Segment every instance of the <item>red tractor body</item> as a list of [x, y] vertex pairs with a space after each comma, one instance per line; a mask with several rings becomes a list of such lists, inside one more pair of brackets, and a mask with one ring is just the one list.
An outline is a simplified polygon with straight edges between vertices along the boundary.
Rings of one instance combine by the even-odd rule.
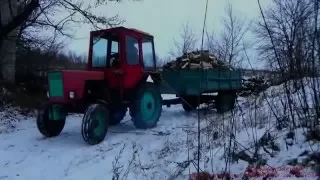
[[49, 87], [48, 94], [49, 102], [39, 112], [37, 120], [37, 125], [40, 132], [46, 137], [50, 137], [59, 135], [65, 125], [65, 121], [68, 113], [84, 113], [82, 124], [82, 135], [85, 141], [90, 144], [96, 144], [100, 142], [104, 139], [109, 125], [115, 125], [120, 123], [129, 108], [133, 123], [138, 128], [144, 129], [155, 127], [159, 119], [162, 109], [162, 101], [160, 92], [155, 84], [146, 82], [149, 75], [159, 74], [156, 70], [156, 62], [155, 58], [153, 37], [149, 34], [133, 29], [120, 27], [90, 32], [90, 38], [87, 70], [67, 70], [48, 72], [48, 81]]
[[[86, 91], [94, 91], [98, 88], [103, 88], [104, 85], [109, 89], [120, 92], [118, 101], [124, 100], [124, 92], [136, 87], [138, 83], [142, 81], [148, 74], [147, 72], [152, 73], [156, 73], [156, 66], [154, 48], [153, 36], [144, 32], [133, 29], [129, 29], [122, 27], [118, 27], [109, 29], [97, 31], [92, 31], [90, 35], [89, 52], [87, 70], [64, 70], [60, 71], [61, 75], [60, 85], [57, 84], [58, 79], [54, 76], [50, 76], [50, 72], [48, 77], [49, 85], [49, 101], [55, 103], [64, 103], [68, 104], [85, 99]], [[63, 93], [59, 95], [54, 95], [55, 93], [50, 91], [56, 91], [58, 85]], [[55, 85], [55, 89], [50, 87]]]

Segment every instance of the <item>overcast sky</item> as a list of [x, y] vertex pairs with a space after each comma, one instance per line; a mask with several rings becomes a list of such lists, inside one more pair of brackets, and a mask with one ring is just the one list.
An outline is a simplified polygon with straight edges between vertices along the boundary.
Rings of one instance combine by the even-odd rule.
[[[173, 45], [173, 37], [179, 36], [179, 31], [184, 23], [189, 22], [190, 26], [192, 26], [199, 39], [198, 46], [200, 50], [200, 42], [202, 30], [206, 0], [145, 0], [138, 2], [127, 1], [125, 0], [121, 3], [110, 3], [108, 6], [99, 8], [98, 12], [110, 15], [115, 15], [117, 14], [126, 21], [123, 26], [139, 29], [154, 35], [156, 52], [162, 58], [167, 56], [169, 50]], [[259, 10], [257, 0], [209, 0], [207, 19], [207, 27], [208, 31], [213, 31], [218, 32], [221, 27], [221, 18], [224, 14], [225, 7], [229, 1], [233, 6], [234, 11], [237, 15], [248, 18], [248, 20], [257, 18], [259, 14]], [[71, 41], [69, 47], [70, 49], [80, 53], [87, 53], [88, 49], [88, 41], [90, 29], [84, 28], [78, 28], [76, 31], [76, 37], [81, 39]], [[263, 6], [270, 0], [261, 0]]]

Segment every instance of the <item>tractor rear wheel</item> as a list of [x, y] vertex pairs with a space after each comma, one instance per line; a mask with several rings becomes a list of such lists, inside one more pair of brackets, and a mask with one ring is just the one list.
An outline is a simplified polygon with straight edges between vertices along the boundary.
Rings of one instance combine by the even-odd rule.
[[231, 91], [229, 92], [218, 92], [218, 96], [217, 96], [215, 104], [216, 106], [217, 112], [221, 114], [231, 110], [234, 108], [236, 97], [236, 92]]
[[101, 143], [104, 140], [107, 133], [109, 121], [110, 121], [110, 116], [109, 111], [105, 105], [101, 104], [91, 104], [87, 109], [84, 115], [82, 122], [82, 136], [85, 141], [90, 145], [93, 145]]
[[161, 94], [156, 85], [152, 83], [148, 82], [147, 82], [139, 86], [136, 92], [135, 97], [131, 105], [130, 109], [133, 122], [136, 128], [141, 129], [154, 128], [159, 120], [162, 110], [162, 103]]
[[62, 131], [65, 125], [66, 116], [62, 116], [58, 119], [53, 119], [52, 113], [54, 108], [52, 104], [48, 103], [50, 104], [46, 104], [38, 111], [37, 120], [36, 118], [37, 127], [41, 134], [45, 136], [46, 137], [51, 137], [58, 136]]
[[127, 108], [125, 107], [121, 107], [117, 108], [113, 108], [115, 109], [112, 108], [112, 110], [110, 110], [111, 118], [109, 124], [109, 125], [113, 126], [118, 124], [122, 121], [126, 114], [127, 110]]

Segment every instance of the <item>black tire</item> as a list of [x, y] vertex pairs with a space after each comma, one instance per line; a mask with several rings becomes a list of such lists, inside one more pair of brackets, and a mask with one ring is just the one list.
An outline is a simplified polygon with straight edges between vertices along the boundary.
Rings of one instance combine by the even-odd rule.
[[216, 108], [218, 113], [222, 114], [231, 110], [235, 108], [234, 107], [236, 99], [236, 92], [218, 92], [218, 96], [217, 96], [215, 104], [216, 104]]
[[188, 103], [182, 102], [182, 106], [185, 112], [192, 112], [190, 111], [194, 110], [194, 108], [187, 104]]
[[161, 94], [156, 85], [152, 83], [148, 82], [146, 82], [138, 87], [133, 101], [130, 107], [130, 113], [134, 124], [136, 128], [141, 129], [146, 129], [155, 127], [157, 124], [161, 115], [162, 109], [162, 103]]
[[109, 124], [111, 126], [117, 125], [122, 121], [126, 114], [127, 110], [127, 108], [125, 107], [118, 107], [120, 108], [116, 108], [112, 110], [110, 110], [111, 118]]
[[182, 97], [183, 101], [182, 99], [182, 106], [185, 112], [190, 112], [194, 110], [198, 107], [197, 99], [192, 97]]
[[[109, 110], [108, 109], [105, 105], [101, 104], [92, 104], [87, 108], [86, 112], [83, 117], [82, 124], [82, 136], [85, 142], [86, 142], [90, 145], [93, 145], [101, 143], [104, 140], [108, 130], [108, 126], [110, 118]], [[96, 129], [99, 128], [101, 129]], [[96, 132], [99, 131], [101, 132]]]
[[41, 134], [45, 136], [46, 137], [54, 137], [59, 135], [62, 131], [65, 125], [65, 123], [66, 117], [60, 120], [53, 120], [49, 119], [49, 111], [52, 106], [52, 104], [45, 104], [38, 112], [37, 118], [36, 121], [37, 127]]

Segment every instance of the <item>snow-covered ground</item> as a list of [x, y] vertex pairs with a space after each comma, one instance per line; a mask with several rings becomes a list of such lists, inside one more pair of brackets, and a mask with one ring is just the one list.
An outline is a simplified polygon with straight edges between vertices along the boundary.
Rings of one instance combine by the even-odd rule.
[[[118, 170], [123, 173], [128, 170], [129, 179], [150, 179], [153, 177], [156, 179], [162, 179], [169, 176], [175, 168], [176, 164], [164, 161], [171, 159], [177, 162], [187, 160], [187, 155], [179, 152], [177, 148], [181, 149], [181, 152], [186, 151], [187, 147], [183, 146], [183, 142], [185, 142], [187, 137], [185, 131], [186, 128], [195, 122], [195, 117], [186, 115], [180, 105], [169, 108], [165, 107], [158, 125], [155, 129], [147, 130], [136, 130], [128, 114], [119, 126], [111, 127], [104, 142], [96, 146], [88, 146], [83, 140], [81, 136], [81, 115], [68, 116], [65, 128], [59, 137], [46, 139], [37, 130], [34, 118], [24, 120], [18, 123], [12, 131], [0, 133], [0, 179], [50, 179], [54, 180], [59, 179], [112, 179], [113, 173], [117, 167], [124, 166]], [[140, 170], [139, 166], [145, 168]], [[175, 146], [175, 149], [169, 149]], [[117, 165], [115, 161], [119, 161]], [[137, 170], [142, 172], [135, 172]]]
[[[19, 117], [20, 121], [5, 125], [0, 125], [0, 180], [13, 180], [17, 179], [44, 180], [89, 180], [133, 179], [142, 180], [146, 179], [159, 180], [187, 179], [191, 173], [196, 172], [198, 141], [197, 127], [198, 115], [200, 115], [201, 138], [200, 169], [204, 171], [215, 174], [228, 171], [233, 175], [242, 175], [246, 170], [251, 160], [257, 158], [252, 164], [263, 164], [261, 170], [270, 174], [270, 167], [274, 167], [279, 179], [285, 179], [281, 176], [289, 175], [293, 167], [306, 162], [309, 167], [317, 161], [306, 161], [311, 153], [319, 150], [319, 143], [306, 141], [306, 136], [302, 135], [307, 131], [303, 127], [295, 129], [293, 138], [288, 136], [289, 130], [285, 127], [280, 130], [275, 130], [273, 126], [275, 121], [266, 99], [261, 96], [256, 100], [239, 98], [236, 109], [232, 112], [221, 115], [216, 114], [215, 110], [202, 109], [200, 113], [185, 113], [180, 105], [175, 105], [168, 108], [164, 106], [161, 118], [156, 128], [147, 130], [136, 130], [127, 114], [121, 124], [110, 128], [104, 142], [95, 146], [89, 146], [82, 140], [80, 127], [82, 115], [73, 115], [68, 117], [66, 125], [60, 136], [47, 139], [42, 137], [36, 127], [35, 118], [22, 116]], [[313, 179], [317, 179], [316, 174], [309, 174], [302, 173], [305, 169], [299, 168], [301, 174], [308, 175]], [[261, 148], [255, 149], [252, 145], [260, 139]], [[267, 96], [271, 94], [276, 87], [272, 87], [266, 92]], [[252, 119], [259, 120], [252, 125]], [[268, 140], [261, 142], [263, 136]], [[262, 173], [256, 176], [263, 178]], [[281, 110], [277, 109], [279, 116]], [[4, 117], [3, 112], [0, 117]]]

